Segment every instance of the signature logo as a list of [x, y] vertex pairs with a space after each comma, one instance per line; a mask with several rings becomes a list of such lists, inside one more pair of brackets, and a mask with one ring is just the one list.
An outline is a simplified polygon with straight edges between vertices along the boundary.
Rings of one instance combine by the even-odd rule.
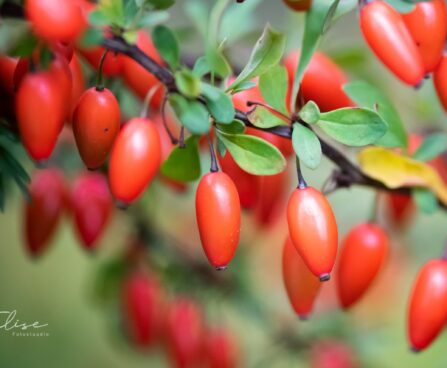
[[38, 322], [40, 321], [26, 322], [20, 321], [17, 317], [17, 310], [10, 311], [0, 311], [0, 331], [3, 330], [12, 334], [12, 336], [49, 336], [48, 332], [37, 331], [40, 329], [48, 326], [48, 324]]

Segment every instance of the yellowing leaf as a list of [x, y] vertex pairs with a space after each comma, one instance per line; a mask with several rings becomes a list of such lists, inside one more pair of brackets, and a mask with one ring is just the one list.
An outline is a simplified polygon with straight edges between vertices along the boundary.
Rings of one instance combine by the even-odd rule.
[[447, 204], [447, 187], [443, 182], [438, 173], [430, 166], [425, 163], [417, 161], [381, 147], [370, 147], [363, 150], [358, 156], [360, 165], [364, 173], [381, 182], [390, 188], [407, 187], [415, 186], [428, 188], [435, 193], [444, 204]]

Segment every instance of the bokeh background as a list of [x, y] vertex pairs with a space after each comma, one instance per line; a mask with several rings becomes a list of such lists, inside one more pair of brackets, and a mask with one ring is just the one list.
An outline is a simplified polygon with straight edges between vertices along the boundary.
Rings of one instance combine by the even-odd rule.
[[[240, 367], [309, 367], [316, 347], [305, 343], [332, 340], [344, 342], [360, 367], [426, 367], [441, 368], [447, 366], [447, 336], [442, 336], [426, 351], [420, 354], [410, 353], [406, 340], [405, 323], [408, 295], [418, 270], [426, 261], [441, 254], [446, 240], [446, 214], [418, 215], [402, 230], [393, 229], [386, 215], [383, 198], [368, 189], [354, 188], [335, 192], [329, 198], [337, 218], [341, 238], [354, 224], [368, 219], [373, 205], [378, 199], [380, 223], [389, 231], [392, 241], [392, 250], [382, 274], [364, 299], [348, 313], [339, 310], [334, 291], [334, 279], [324, 285], [312, 318], [305, 322], [299, 321], [289, 305], [282, 282], [281, 269], [281, 252], [287, 229], [284, 215], [270, 227], [259, 227], [249, 212], [243, 214], [242, 235], [237, 258], [222, 278], [237, 276], [248, 297], [219, 291], [205, 280], [194, 287], [175, 277], [167, 276], [169, 293], [176, 294], [184, 292], [191, 294], [203, 308], [209, 324], [226, 326], [234, 337], [240, 350]], [[0, 329], [0, 367], [164, 367], [170, 364], [161, 348], [146, 353], [132, 347], [123, 336], [120, 324], [119, 300], [116, 291], [105, 290], [104, 280], [135, 234], [135, 228], [129, 219], [137, 211], [142, 211], [144, 220], [141, 225], [163, 235], [163, 244], [175, 252], [185, 253], [197, 260], [205, 262], [195, 224], [194, 199], [195, 185], [191, 185], [185, 193], [177, 193], [158, 180], [150, 188], [136, 208], [125, 211], [116, 211], [96, 253], [90, 254], [81, 248], [70, 218], [65, 217], [46, 253], [40, 259], [30, 259], [23, 245], [23, 199], [17, 189], [10, 188], [5, 213], [0, 215], [0, 310], [17, 310], [20, 321], [39, 321], [47, 324], [48, 337], [14, 337]], [[318, 47], [332, 57], [349, 75], [350, 80], [365, 79], [385, 90], [396, 106], [408, 130], [414, 132], [438, 129], [445, 131], [445, 119], [429, 80], [417, 91], [403, 86], [378, 62], [367, 48], [359, 32], [357, 11], [353, 11], [335, 24]], [[299, 47], [304, 17], [289, 11], [280, 1], [249, 1], [232, 7], [231, 11], [245, 13], [246, 23], [233, 24], [231, 15], [224, 19], [223, 28], [230, 39], [239, 32], [246, 31], [243, 38], [236, 40], [229, 55], [233, 65], [243, 65], [254, 42], [267, 22], [288, 35], [288, 51]], [[171, 10], [168, 24], [178, 30], [184, 56], [191, 57], [200, 53], [202, 44], [184, 8], [193, 1], [179, 0]], [[23, 23], [5, 20], [0, 26], [0, 51], [7, 51], [24, 30]], [[139, 113], [139, 102], [121, 87], [120, 81], [109, 80], [107, 85], [119, 95], [125, 116]], [[319, 189], [331, 171], [333, 166], [325, 160], [317, 172], [305, 171], [307, 181]], [[66, 155], [67, 177], [73, 177], [81, 164], [75, 154], [62, 145], [55, 155]], [[278, 334], [288, 330], [301, 345], [288, 346], [278, 339]], [[295, 182], [292, 163], [288, 188], [291, 193]], [[205, 173], [209, 165], [208, 155], [204, 150], [202, 169]], [[22, 161], [31, 172], [35, 170], [23, 153]], [[355, 161], [356, 150], [341, 149]], [[202, 7], [210, 6], [214, 1], [197, 1]]]

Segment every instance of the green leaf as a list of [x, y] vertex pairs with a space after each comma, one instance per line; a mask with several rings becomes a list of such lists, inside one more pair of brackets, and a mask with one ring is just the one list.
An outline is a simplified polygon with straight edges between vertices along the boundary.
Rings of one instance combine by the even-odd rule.
[[191, 0], [186, 2], [185, 3], [185, 12], [192, 22], [202, 37], [205, 41], [207, 40], [208, 22], [209, 12], [209, 8], [200, 0]]
[[173, 94], [169, 96], [169, 101], [173, 109], [180, 121], [192, 134], [196, 134], [200, 135], [208, 132], [211, 126], [208, 112], [205, 106], [195, 100], [191, 101], [178, 94]]
[[170, 7], [175, 4], [175, 0], [144, 0], [148, 3], [152, 5], [154, 9], [160, 9], [160, 10], [169, 8]]
[[282, 125], [287, 125], [287, 123], [268, 109], [258, 104], [247, 116], [250, 123], [257, 127], [262, 128], [269, 128]]
[[231, 68], [227, 60], [223, 54], [222, 51], [213, 47], [208, 47], [205, 56], [211, 72], [213, 72], [223, 78], [225, 78], [232, 73]]
[[280, 65], [276, 65], [266, 72], [260, 76], [259, 81], [259, 87], [262, 95], [265, 101], [271, 106], [282, 113], [287, 114], [288, 112], [286, 106], [286, 95], [288, 87], [288, 76], [285, 67]]
[[81, 46], [85, 48], [96, 46], [101, 44], [103, 40], [103, 31], [100, 29], [92, 28], [88, 28], [82, 35], [80, 41], [79, 41]]
[[278, 149], [273, 145], [260, 138], [243, 134], [227, 134], [217, 130], [217, 134], [240, 168], [249, 173], [256, 175], [273, 175], [282, 172], [286, 165], [286, 160]]
[[306, 166], [311, 169], [316, 169], [319, 165], [321, 161], [322, 153], [321, 145], [319, 140], [315, 133], [306, 127], [300, 124], [295, 123], [293, 127], [292, 138], [292, 142], [294, 150], [296, 154], [300, 161]]
[[320, 111], [318, 107], [313, 101], [308, 101], [302, 108], [299, 112], [298, 115], [300, 119], [309, 124], [315, 124], [319, 121], [320, 117]]
[[378, 89], [369, 83], [362, 81], [355, 81], [344, 85], [343, 88], [346, 93], [354, 102], [360, 106], [372, 109], [376, 109], [380, 115], [388, 124], [388, 131], [376, 144], [387, 147], [407, 147], [407, 134], [403, 124], [397, 111], [394, 107], [389, 99]]
[[237, 86], [237, 88], [232, 89], [231, 94], [233, 95], [242, 91], [250, 89], [256, 86], [257, 84], [256, 82], [250, 81], [246, 81], [241, 83]]
[[231, 123], [233, 121], [235, 114], [235, 109], [232, 102], [231, 97], [222, 90], [216, 87], [210, 85], [206, 83], [202, 83], [201, 85], [204, 97], [206, 101], [207, 106], [212, 116], [215, 118], [216, 122], [227, 124]]
[[239, 120], [234, 120], [229, 124], [217, 124], [217, 129], [223, 132], [223, 133], [238, 134], [244, 133], [245, 129], [245, 126], [243, 122]]
[[130, 44], [134, 44], [137, 42], [138, 36], [138, 32], [134, 30], [135, 31], [128, 31], [124, 32], [122, 36], [126, 41], [126, 42]]
[[398, 0], [387, 0], [385, 1], [399, 12], [402, 13], [407, 13], [412, 11], [415, 5], [415, 4], [412, 3], [408, 1]]
[[422, 161], [429, 161], [435, 158], [447, 150], [447, 135], [444, 133], [435, 133], [426, 137], [420, 146], [413, 155], [412, 157], [417, 160]]
[[171, 153], [165, 162], [161, 165], [161, 173], [171, 179], [182, 182], [188, 182], [196, 180], [200, 177], [201, 171], [199, 152], [198, 147], [198, 136], [192, 136], [185, 140], [185, 148], [176, 147]]
[[38, 39], [32, 34], [28, 32], [27, 32], [25, 36], [21, 39], [17, 45], [10, 53], [11, 56], [20, 57], [26, 57], [31, 56], [34, 50], [38, 43]]
[[334, 11], [340, 0], [329, 1], [331, 0], [313, 0], [311, 8], [306, 14], [305, 21], [305, 26], [302, 43], [299, 61], [296, 70], [293, 84], [291, 104], [291, 110], [293, 111], [300, 84], [305, 71], [316, 49], [321, 36], [324, 32], [326, 23], [330, 21]]
[[430, 190], [423, 188], [412, 188], [412, 196], [417, 206], [420, 211], [426, 214], [432, 214], [437, 211], [439, 207], [437, 199], [435, 195]]
[[228, 89], [229, 90], [235, 89], [241, 83], [249, 80], [266, 72], [272, 67], [278, 64], [283, 54], [285, 45], [285, 36], [271, 28], [271, 26], [267, 24], [262, 35], [258, 40], [252, 52], [248, 62], [240, 74]]
[[153, 12], [145, 13], [137, 22], [136, 28], [149, 28], [167, 21], [169, 18], [169, 13], [165, 11], [155, 11]]
[[343, 108], [320, 114], [320, 120], [316, 125], [327, 134], [336, 140], [348, 146], [363, 146], [374, 143], [386, 133], [387, 129], [387, 124], [375, 111], [362, 108]]
[[104, 14], [104, 12], [99, 9], [93, 9], [88, 15], [88, 21], [90, 25], [98, 27], [109, 25], [109, 21], [108, 17]]
[[226, 153], [226, 149], [225, 146], [222, 141], [218, 136], [216, 142], [216, 147], [219, 154], [221, 158], [224, 158]]
[[205, 56], [201, 56], [203, 57], [198, 58], [195, 63], [192, 71], [194, 74], [200, 78], [207, 74], [211, 71], [210, 67], [207, 61]]
[[110, 24], [123, 27], [125, 26], [125, 20], [124, 7], [123, 0], [100, 0], [98, 8], [104, 15], [108, 19]]
[[160, 55], [167, 63], [174, 71], [178, 67], [180, 60], [180, 52], [178, 42], [174, 33], [167, 27], [163, 25], [159, 25], [154, 28], [152, 32], [152, 40]]
[[188, 97], [194, 98], [199, 96], [201, 92], [201, 85], [200, 80], [192, 71], [184, 69], [175, 73], [175, 77], [176, 85], [180, 93]]

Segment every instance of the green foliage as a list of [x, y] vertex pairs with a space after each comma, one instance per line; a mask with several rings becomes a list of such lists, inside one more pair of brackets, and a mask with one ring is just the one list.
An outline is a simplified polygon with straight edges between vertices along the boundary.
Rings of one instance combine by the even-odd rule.
[[81, 46], [86, 48], [93, 47], [101, 43], [103, 39], [103, 34], [102, 30], [94, 28], [88, 28], [82, 35], [82, 36], [79, 42]]
[[271, 106], [282, 113], [287, 114], [286, 102], [286, 94], [288, 86], [288, 76], [285, 67], [280, 65], [276, 65], [266, 72], [260, 76], [259, 81], [259, 87], [262, 95], [265, 101]]
[[439, 207], [436, 196], [433, 192], [428, 189], [420, 188], [414, 188], [412, 191], [412, 197], [418, 208], [422, 212], [426, 214], [432, 214], [437, 211]]
[[407, 134], [397, 111], [389, 99], [378, 89], [369, 83], [362, 81], [355, 81], [344, 85], [343, 89], [354, 102], [361, 106], [377, 110], [380, 115], [388, 123], [388, 131], [376, 144], [389, 147], [407, 147]]
[[435, 133], [425, 137], [425, 138], [420, 146], [413, 155], [414, 159], [422, 161], [429, 161], [435, 158], [447, 150], [447, 135], [444, 133]]
[[301, 48], [300, 56], [293, 83], [291, 106], [291, 110], [293, 111], [300, 84], [305, 71], [318, 45], [320, 38], [330, 22], [340, 0], [328, 1], [330, 0], [314, 0], [312, 3], [311, 9], [306, 13], [304, 33]]
[[214, 46], [209, 46], [206, 51], [205, 57], [210, 71], [223, 78], [225, 78], [231, 74], [232, 72], [231, 68], [221, 49], [213, 47]]
[[308, 101], [302, 108], [299, 112], [298, 115], [300, 119], [309, 124], [315, 124], [319, 121], [320, 117], [320, 111], [318, 107], [313, 101]]
[[136, 0], [137, 3], [143, 4], [147, 4], [151, 5], [153, 9], [158, 9], [160, 10], [167, 9], [173, 5], [175, 4], [175, 0]]
[[206, 83], [202, 83], [201, 85], [208, 109], [217, 122], [225, 124], [229, 124], [233, 121], [235, 114], [235, 110], [230, 96], [226, 94], [223, 90]]
[[178, 94], [173, 94], [169, 96], [169, 101], [176, 114], [180, 121], [191, 133], [200, 135], [208, 132], [211, 125], [208, 112], [205, 106], [199, 102], [195, 100], [189, 100], [182, 96]]
[[217, 131], [217, 135], [238, 165], [246, 172], [256, 175], [273, 175], [281, 172], [285, 169], [286, 162], [282, 154], [276, 147], [262, 139], [253, 136], [242, 134], [229, 134], [221, 131]]
[[178, 42], [175, 35], [167, 26], [159, 25], [153, 29], [152, 34], [152, 40], [159, 53], [163, 60], [165, 60], [172, 70], [176, 70], [179, 65], [180, 61], [180, 52]]
[[225, 133], [236, 134], [240, 134], [244, 132], [245, 131], [245, 127], [244, 123], [239, 120], [234, 120], [229, 124], [217, 124], [217, 129]]
[[198, 147], [198, 136], [190, 136], [185, 142], [185, 148], [176, 147], [171, 153], [166, 161], [162, 164], [161, 169], [162, 174], [171, 179], [182, 182], [190, 182], [199, 178], [201, 173], [201, 168]]
[[284, 51], [285, 45], [285, 36], [282, 34], [276, 31], [268, 24], [264, 29], [262, 36], [258, 40], [246, 65], [236, 79], [227, 90], [235, 89], [240, 84], [261, 75], [266, 72], [280, 61]]
[[19, 41], [15, 48], [10, 52], [11, 57], [12, 56], [21, 57], [26, 57], [31, 56], [36, 46], [37, 46], [38, 40], [34, 35], [30, 33], [26, 33]]
[[361, 108], [343, 108], [324, 113], [321, 113], [319, 122], [316, 125], [332, 138], [346, 145], [353, 146], [363, 146], [375, 143], [387, 132], [387, 124], [377, 113], [372, 110]]
[[201, 85], [200, 80], [194, 73], [187, 69], [182, 70], [175, 73], [175, 77], [176, 85], [180, 93], [187, 97], [195, 98], [199, 96], [201, 92]]
[[302, 125], [296, 122], [293, 126], [292, 141], [293, 147], [296, 154], [300, 161], [306, 166], [311, 169], [316, 169], [319, 165], [321, 161], [322, 153], [321, 145], [319, 140], [313, 131]]
[[268, 109], [262, 106], [258, 105], [249, 113], [247, 117], [252, 124], [257, 127], [262, 128], [269, 128], [282, 125], [286, 125], [283, 119], [282, 119], [273, 113]]

